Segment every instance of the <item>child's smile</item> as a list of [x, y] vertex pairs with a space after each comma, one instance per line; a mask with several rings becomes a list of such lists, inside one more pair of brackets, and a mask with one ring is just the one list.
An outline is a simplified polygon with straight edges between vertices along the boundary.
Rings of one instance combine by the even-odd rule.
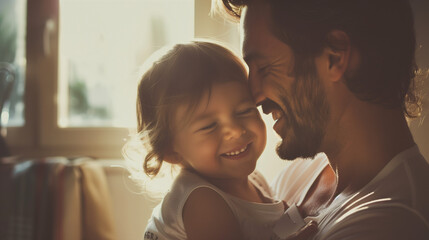
[[248, 148], [249, 150], [249, 145], [251, 144], [245, 144], [247, 145], [243, 147], [238, 150], [232, 151], [222, 154], [222, 156], [233, 157], [240, 157], [244, 154], [247, 153]]

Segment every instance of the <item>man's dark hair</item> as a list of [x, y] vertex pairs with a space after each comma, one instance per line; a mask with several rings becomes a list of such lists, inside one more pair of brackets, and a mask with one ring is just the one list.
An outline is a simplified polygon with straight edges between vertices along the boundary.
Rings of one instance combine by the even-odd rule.
[[[329, 38], [329, 33], [333, 30], [341, 30], [349, 36], [351, 44], [358, 49], [361, 59], [359, 69], [355, 72], [345, 74], [345, 82], [351, 92], [361, 99], [394, 108], [402, 108], [407, 117], [417, 117], [421, 112], [420, 101], [415, 92], [415, 75], [417, 68], [415, 61], [415, 47], [416, 43], [415, 36], [413, 15], [409, 0], [264, 0], [270, 5], [272, 21], [271, 30], [276, 37], [290, 46], [294, 52], [296, 65], [299, 68], [300, 63], [310, 60], [319, 55], [325, 47], [330, 47], [335, 50], [339, 46]], [[240, 18], [242, 8], [256, 0], [218, 0], [228, 14], [236, 18]], [[304, 69], [295, 69], [295, 74], [299, 75], [300, 70]]]

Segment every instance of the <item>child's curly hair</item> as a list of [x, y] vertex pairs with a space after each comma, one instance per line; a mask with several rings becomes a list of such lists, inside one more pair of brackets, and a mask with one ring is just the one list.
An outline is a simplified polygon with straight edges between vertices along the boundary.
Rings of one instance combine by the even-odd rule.
[[[137, 117], [139, 140], [144, 143], [147, 153], [142, 164], [144, 172], [150, 177], [156, 176], [161, 168], [165, 156], [172, 148], [172, 142], [174, 131], [172, 124], [175, 114], [175, 110], [179, 104], [187, 104], [189, 111], [193, 111], [203, 95], [206, 91], [210, 92], [211, 87], [213, 83], [236, 81], [246, 81], [247, 77], [247, 69], [244, 64], [244, 62], [228, 49], [218, 44], [206, 41], [194, 41], [186, 44], [177, 44], [161, 57], [153, 63], [149, 69], [145, 72], [141, 79], [138, 87], [137, 108]], [[187, 119], [181, 119], [181, 121], [187, 121]]]

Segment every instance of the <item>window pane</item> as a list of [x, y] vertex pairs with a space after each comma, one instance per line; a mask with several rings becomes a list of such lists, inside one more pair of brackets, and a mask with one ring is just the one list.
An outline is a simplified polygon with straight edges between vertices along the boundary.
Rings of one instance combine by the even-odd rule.
[[136, 78], [139, 68], [147, 57], [153, 52], [166, 44], [193, 39], [194, 33], [194, 0], [61, 0], [60, 5], [59, 96], [59, 126], [64, 127], [110, 127], [135, 126], [135, 112]]
[[[25, 56], [26, 16], [26, 0], [0, 0], [0, 59], [1, 77], [3, 78], [14, 79], [10, 94], [9, 101], [7, 101], [1, 112], [1, 120], [3, 126], [24, 126], [24, 106], [23, 97], [24, 93], [26, 61]], [[5, 96], [6, 86], [2, 83], [0, 87], [1, 97]]]

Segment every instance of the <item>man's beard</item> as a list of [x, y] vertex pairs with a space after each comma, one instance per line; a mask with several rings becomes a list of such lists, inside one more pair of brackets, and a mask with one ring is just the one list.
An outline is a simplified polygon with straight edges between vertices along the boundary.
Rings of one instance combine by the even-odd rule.
[[291, 88], [291, 92], [282, 94], [283, 97], [282, 102], [285, 113], [285, 121], [282, 127], [280, 135], [282, 140], [277, 147], [277, 153], [281, 159], [293, 160], [299, 157], [306, 158], [311, 158], [321, 151], [320, 149], [325, 133], [329, 116], [329, 106], [324, 88], [318, 76], [315, 67], [306, 74], [307, 75], [300, 78], [296, 78]]

